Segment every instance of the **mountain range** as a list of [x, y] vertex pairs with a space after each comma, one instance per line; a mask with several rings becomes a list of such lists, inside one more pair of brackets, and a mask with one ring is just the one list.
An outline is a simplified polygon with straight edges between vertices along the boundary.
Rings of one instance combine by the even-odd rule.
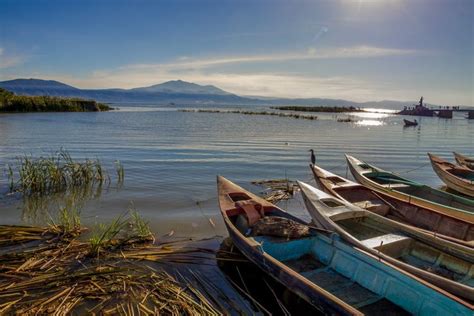
[[403, 102], [390, 100], [366, 102], [362, 103], [339, 99], [311, 98], [292, 99], [288, 98], [249, 97], [241, 96], [228, 92], [211, 85], [201, 85], [180, 80], [169, 81], [147, 87], [142, 87], [130, 89], [81, 89], [53, 80], [31, 79], [16, 79], [0, 82], [0, 87], [21, 95], [41, 95], [71, 97], [77, 97], [96, 100], [101, 102], [118, 103], [175, 104], [193, 105], [200, 104], [233, 105], [279, 105], [332, 106], [345, 106], [399, 109], [411, 105], [416, 102]]

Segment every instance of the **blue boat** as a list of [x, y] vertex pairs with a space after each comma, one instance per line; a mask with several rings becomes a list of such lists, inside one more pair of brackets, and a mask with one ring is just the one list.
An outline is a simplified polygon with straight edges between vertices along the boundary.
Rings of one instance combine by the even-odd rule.
[[[352, 246], [341, 239], [336, 233], [309, 226], [303, 221], [224, 178], [219, 176], [217, 182], [220, 209], [229, 234], [237, 248], [247, 257], [265, 272], [309, 303], [326, 313], [342, 315], [387, 314], [445, 315], [472, 315], [474, 306], [390, 264], [379, 258]], [[265, 231], [260, 228], [273, 221], [288, 224], [279, 232], [271, 227]]]

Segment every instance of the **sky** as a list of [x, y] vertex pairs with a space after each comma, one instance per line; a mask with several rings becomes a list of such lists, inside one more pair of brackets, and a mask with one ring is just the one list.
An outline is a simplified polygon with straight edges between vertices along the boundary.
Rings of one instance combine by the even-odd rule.
[[280, 0], [223, 0], [125, 1], [121, 0], [67, 1], [39, 0], [0, 0], [0, 80], [19, 78], [36, 78], [57, 80], [81, 88], [130, 88], [146, 86], [179, 79], [200, 84], [211, 84], [238, 95], [302, 98], [333, 98], [357, 101], [416, 100], [423, 95], [427, 103], [451, 105], [474, 105], [474, 0], [324, 0], [318, 1]]

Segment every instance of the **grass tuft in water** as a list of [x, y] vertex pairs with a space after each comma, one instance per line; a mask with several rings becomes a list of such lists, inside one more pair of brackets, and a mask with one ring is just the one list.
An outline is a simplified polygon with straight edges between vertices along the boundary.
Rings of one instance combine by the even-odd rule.
[[124, 213], [116, 218], [108, 225], [104, 224], [98, 224], [96, 228], [93, 232], [89, 240], [90, 244], [90, 254], [98, 256], [101, 250], [109, 246], [113, 243], [114, 238], [126, 227], [128, 221]]
[[50, 216], [50, 224], [49, 222], [50, 230], [52, 231], [64, 234], [75, 235], [81, 231], [81, 224], [80, 213], [78, 209], [74, 207], [70, 208], [66, 207], [62, 207], [58, 212], [56, 219]]

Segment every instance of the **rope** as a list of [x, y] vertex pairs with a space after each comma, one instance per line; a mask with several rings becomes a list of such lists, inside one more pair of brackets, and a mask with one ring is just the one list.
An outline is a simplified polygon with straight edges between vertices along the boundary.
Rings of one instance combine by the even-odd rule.
[[414, 171], [421, 169], [429, 165], [431, 165], [431, 162], [427, 162], [429, 163], [426, 163], [418, 167], [404, 171], [397, 172], [400, 174], [408, 173]]

